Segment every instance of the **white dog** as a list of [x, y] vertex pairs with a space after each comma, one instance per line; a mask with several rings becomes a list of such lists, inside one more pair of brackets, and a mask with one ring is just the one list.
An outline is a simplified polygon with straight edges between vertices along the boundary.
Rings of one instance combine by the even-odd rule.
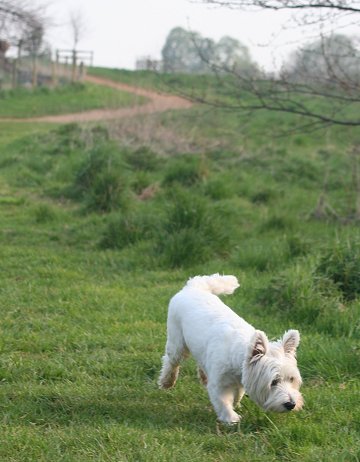
[[296, 349], [299, 343], [300, 337], [298, 330], [288, 330], [279, 341], [270, 342], [264, 332], [257, 330], [234, 312], [216, 296], [220, 294], [231, 294], [239, 285], [236, 277], [215, 274], [210, 276], [197, 276], [189, 280], [183, 289], [171, 299], [168, 313], [166, 350], [163, 359], [163, 364], [158, 384], [162, 388], [169, 388], [175, 385], [178, 376], [180, 362], [190, 352], [196, 360], [199, 368], [199, 377], [207, 388], [210, 399], [220, 421], [227, 423], [237, 423], [241, 418], [233, 409], [240, 401], [244, 393], [265, 410], [282, 412], [300, 409], [304, 403], [299, 390], [302, 380], [297, 366]]

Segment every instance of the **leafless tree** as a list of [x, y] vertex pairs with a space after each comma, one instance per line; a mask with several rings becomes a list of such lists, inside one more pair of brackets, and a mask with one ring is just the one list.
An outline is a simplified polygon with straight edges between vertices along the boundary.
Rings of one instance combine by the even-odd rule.
[[75, 50], [77, 49], [79, 43], [83, 37], [84, 34], [86, 30], [86, 27], [83, 14], [81, 10], [74, 10], [70, 12], [70, 19], [69, 23], [72, 37], [72, 49]]
[[[0, 40], [9, 44], [10, 47], [17, 48], [17, 61], [19, 61], [23, 51], [32, 58], [32, 83], [34, 87], [37, 82], [37, 59], [42, 47], [47, 20], [45, 13], [45, 7], [42, 5], [36, 6], [29, 0], [0, 0]], [[16, 83], [17, 66], [18, 62], [14, 62], [14, 83]]]
[[[329, 125], [360, 126], [360, 52], [356, 39], [344, 36], [344, 25], [360, 24], [360, 0], [215, 0], [203, 0], [204, 3], [235, 9], [258, 10], [288, 10], [293, 12], [293, 23], [305, 27], [317, 27], [319, 38], [300, 48], [280, 70], [271, 74], [264, 72], [253, 75], [245, 75], [233, 69], [220, 66], [215, 70], [220, 77], [226, 69], [227, 78], [221, 81], [232, 97], [230, 103], [214, 97], [199, 97], [198, 100], [216, 106], [239, 111], [251, 111], [262, 110], [291, 113], [305, 118], [302, 127], [312, 129]], [[341, 34], [332, 31], [334, 24], [342, 24]], [[320, 104], [314, 105], [315, 97]]]
[[71, 79], [74, 83], [77, 79], [78, 53], [77, 47], [83, 36], [86, 31], [86, 26], [83, 14], [81, 10], [74, 10], [70, 12], [70, 22], [69, 22], [72, 38], [72, 64]]
[[46, 20], [43, 6], [34, 6], [30, 0], [0, 0], [0, 37], [2, 40], [6, 40], [13, 46], [17, 46], [19, 41], [24, 41], [28, 37], [36, 35], [38, 41], [40, 28], [43, 32], [46, 24]]
[[360, 4], [359, 0], [253, 0], [203, 0], [204, 3], [222, 6], [235, 9], [245, 8], [274, 10], [277, 11], [282, 10], [301, 11], [305, 12], [305, 16], [303, 16], [303, 20], [309, 23], [314, 21], [315, 18], [310, 16], [317, 10], [321, 12], [323, 20], [327, 20], [335, 15], [344, 14], [360, 13]]

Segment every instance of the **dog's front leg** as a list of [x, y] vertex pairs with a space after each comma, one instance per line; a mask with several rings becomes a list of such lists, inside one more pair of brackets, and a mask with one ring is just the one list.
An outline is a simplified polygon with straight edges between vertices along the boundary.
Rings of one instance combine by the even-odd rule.
[[239, 407], [240, 403], [241, 400], [245, 393], [245, 391], [242, 385], [235, 385], [234, 388], [234, 401], [233, 406], [234, 408]]
[[235, 399], [234, 388], [231, 386], [227, 386], [217, 383], [209, 382], [207, 386], [209, 396], [218, 418], [222, 422], [230, 424], [239, 422], [240, 417], [233, 409], [234, 397]]

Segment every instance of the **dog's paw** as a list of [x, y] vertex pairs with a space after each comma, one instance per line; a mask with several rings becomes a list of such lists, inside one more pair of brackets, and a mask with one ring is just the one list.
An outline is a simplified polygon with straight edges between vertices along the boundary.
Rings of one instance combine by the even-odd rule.
[[226, 425], [231, 425], [239, 423], [241, 418], [240, 415], [235, 412], [233, 412], [230, 414], [225, 415], [218, 418], [218, 421]]
[[226, 422], [218, 420], [217, 419], [216, 426], [216, 431], [218, 435], [220, 435], [226, 433], [230, 433], [239, 432], [240, 430], [240, 416], [237, 421], [233, 422]]

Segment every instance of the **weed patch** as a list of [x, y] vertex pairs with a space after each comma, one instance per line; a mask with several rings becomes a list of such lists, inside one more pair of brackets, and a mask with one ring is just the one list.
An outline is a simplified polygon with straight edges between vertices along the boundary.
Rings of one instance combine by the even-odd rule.
[[75, 175], [72, 197], [79, 197], [84, 201], [88, 210], [93, 210], [103, 212], [108, 212], [120, 208], [125, 209], [129, 206], [128, 181], [125, 172], [127, 167], [117, 147], [112, 143], [105, 143], [96, 146], [90, 151], [86, 159], [80, 166]]
[[155, 225], [153, 216], [137, 213], [129, 213], [131, 214], [120, 215], [116, 215], [110, 218], [99, 244], [100, 248], [109, 249], [121, 249], [142, 240], [150, 239], [155, 233]]
[[207, 167], [203, 158], [193, 155], [184, 155], [178, 157], [170, 163], [164, 176], [163, 183], [164, 186], [171, 186], [176, 183], [177, 183], [183, 186], [192, 186], [202, 181], [208, 174]]
[[[224, 255], [229, 251], [230, 245], [230, 217], [224, 214], [221, 209], [210, 207], [204, 199], [178, 189], [170, 195], [172, 199], [165, 209], [165, 217], [162, 225], [162, 229], [159, 234], [156, 248], [164, 262], [166, 266], [175, 267], [186, 266], [207, 261], [217, 255]], [[224, 228], [223, 224], [226, 219], [228, 220], [228, 226]]]
[[258, 298], [260, 303], [269, 307], [273, 310], [274, 315], [279, 315], [286, 318], [289, 323], [302, 325], [320, 332], [335, 336], [340, 335], [358, 337], [360, 324], [357, 318], [359, 303], [343, 305], [342, 297], [335, 284], [327, 278], [316, 277], [312, 271], [306, 271], [298, 265], [272, 279], [267, 287], [259, 291]]
[[351, 240], [353, 241], [338, 242], [322, 256], [317, 267], [317, 273], [331, 280], [339, 289], [346, 300], [354, 300], [360, 293], [360, 240]]
[[54, 221], [56, 218], [56, 214], [55, 209], [46, 204], [39, 204], [34, 210], [34, 214], [36, 223], [45, 223]]

